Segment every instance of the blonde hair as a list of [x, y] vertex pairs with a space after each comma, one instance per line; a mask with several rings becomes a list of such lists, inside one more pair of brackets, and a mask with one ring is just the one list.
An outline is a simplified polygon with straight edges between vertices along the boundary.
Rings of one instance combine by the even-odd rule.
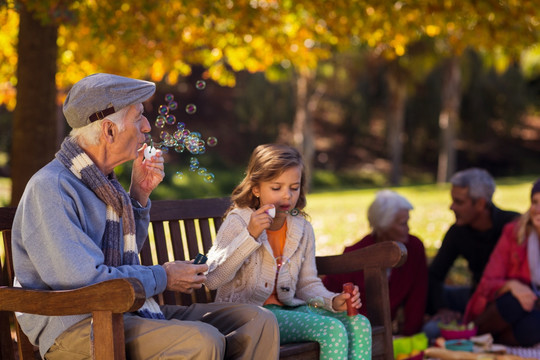
[[527, 210], [527, 211], [520, 216], [517, 225], [516, 229], [517, 241], [518, 244], [521, 244], [527, 239], [528, 233], [529, 235], [533, 228], [530, 213], [530, 209]]
[[[260, 202], [258, 198], [254, 196], [252, 189], [263, 182], [272, 180], [279, 176], [285, 171], [293, 167], [299, 166], [301, 170], [300, 194], [296, 206], [300, 211], [306, 207], [306, 197], [305, 168], [302, 157], [298, 150], [290, 146], [283, 144], [267, 144], [257, 146], [253, 152], [248, 163], [245, 177], [235, 188], [232, 193], [231, 198], [233, 204], [227, 213], [235, 207], [242, 208], [248, 207], [255, 209], [260, 206]], [[301, 211], [304, 216], [305, 214]]]
[[[526, 240], [528, 236], [533, 230], [533, 226], [530, 213], [530, 205], [529, 208], [525, 213], [523, 213], [520, 217], [517, 224], [516, 231], [515, 229], [518, 244], [522, 244]], [[532, 199], [535, 194], [540, 191], [540, 178], [533, 183], [530, 196], [531, 200], [531, 206], [532, 204]]]

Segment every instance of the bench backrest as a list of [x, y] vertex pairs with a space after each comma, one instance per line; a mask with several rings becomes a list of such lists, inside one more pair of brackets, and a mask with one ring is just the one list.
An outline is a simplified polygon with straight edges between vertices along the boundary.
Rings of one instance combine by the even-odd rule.
[[[198, 253], [206, 254], [211, 247], [216, 234], [222, 222], [223, 215], [231, 204], [230, 198], [195, 199], [189, 200], [166, 200], [154, 201], [151, 208], [150, 216], [151, 224], [149, 237], [141, 251], [141, 263], [145, 265], [162, 264], [168, 261], [194, 259]], [[204, 288], [197, 290], [191, 295], [166, 291], [159, 295], [159, 302], [163, 304], [177, 304], [186, 306], [193, 303], [212, 302], [216, 291], [210, 291]]]

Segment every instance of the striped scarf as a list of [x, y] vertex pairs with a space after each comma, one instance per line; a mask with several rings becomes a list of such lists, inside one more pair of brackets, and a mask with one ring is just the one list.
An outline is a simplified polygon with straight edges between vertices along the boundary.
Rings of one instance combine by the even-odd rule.
[[[102, 247], [105, 265], [115, 267], [122, 265], [140, 265], [135, 233], [135, 222], [130, 197], [117, 180], [113, 172], [107, 177], [102, 173], [88, 156], [75, 142], [72, 138], [68, 137], [63, 142], [60, 149], [56, 154], [56, 158], [87, 186], [107, 205], [106, 216], [106, 226], [102, 241]], [[151, 296], [138, 311], [139, 315], [146, 318], [165, 319], [159, 306]], [[120, 221], [122, 221], [123, 234], [120, 233]], [[124, 245], [121, 249], [122, 237]]]

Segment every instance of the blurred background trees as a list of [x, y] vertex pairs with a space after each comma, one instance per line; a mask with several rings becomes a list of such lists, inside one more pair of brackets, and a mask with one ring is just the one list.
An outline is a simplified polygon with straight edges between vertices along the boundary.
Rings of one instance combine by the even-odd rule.
[[[225, 169], [242, 168], [253, 147], [264, 142], [285, 141], [301, 149], [312, 171], [312, 185], [333, 183], [335, 173], [352, 180], [348, 185], [357, 186], [364, 181], [397, 185], [406, 182], [446, 181], [456, 169], [474, 165], [485, 167], [495, 175], [536, 173], [540, 125], [536, 115], [539, 99], [539, 41], [540, 9], [531, 2], [506, 1], [380, 1], [375, 4], [360, 0], [308, 0], [192, 1], [173, 0], [162, 2], [146, 0], [127, 1], [1, 0], [0, 5], [0, 89], [1, 151], [10, 152], [9, 163], [5, 168], [12, 180], [12, 204], [16, 204], [29, 177], [52, 158], [66, 132], [60, 106], [72, 83], [93, 72], [108, 72], [155, 81], [159, 87], [148, 111], [152, 122], [165, 93], [173, 93], [182, 106], [195, 102], [199, 110], [195, 116], [186, 116], [187, 122], [219, 139], [219, 154], [208, 153], [210, 163]], [[196, 91], [194, 82], [204, 78], [208, 85], [204, 91]], [[171, 156], [168, 162], [174, 164], [179, 158]]]

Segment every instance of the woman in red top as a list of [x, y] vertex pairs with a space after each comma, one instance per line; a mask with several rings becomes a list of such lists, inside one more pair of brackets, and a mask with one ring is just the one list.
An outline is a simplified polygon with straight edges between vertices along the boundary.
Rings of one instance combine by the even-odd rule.
[[465, 317], [465, 321], [475, 321], [480, 334], [488, 332], [492, 334], [496, 342], [510, 345], [531, 346], [540, 342], [540, 308], [539, 304], [540, 274], [540, 248], [539, 244], [540, 224], [540, 179], [533, 185], [531, 193], [531, 204], [528, 210], [517, 220], [506, 225], [485, 269], [479, 284], [467, 306]]
[[[378, 192], [375, 199], [368, 209], [368, 220], [373, 231], [355, 244], [345, 248], [344, 252], [353, 251], [383, 241], [398, 241], [403, 243], [407, 249], [407, 260], [401, 267], [392, 269], [389, 275], [389, 291], [392, 320], [396, 319], [399, 307], [403, 307], [404, 321], [399, 326], [398, 333], [404, 335], [411, 335], [421, 331], [426, 304], [427, 294], [427, 279], [428, 275], [425, 251], [422, 241], [409, 233], [408, 221], [409, 217], [409, 212], [413, 207], [407, 199], [391, 190], [383, 190]], [[342, 291], [342, 283], [351, 282], [359, 286], [362, 303], [365, 303], [365, 297], [363, 271], [353, 273], [334, 275], [329, 275], [322, 280], [324, 284], [330, 291]], [[359, 311], [365, 315], [365, 307], [361, 307]]]

